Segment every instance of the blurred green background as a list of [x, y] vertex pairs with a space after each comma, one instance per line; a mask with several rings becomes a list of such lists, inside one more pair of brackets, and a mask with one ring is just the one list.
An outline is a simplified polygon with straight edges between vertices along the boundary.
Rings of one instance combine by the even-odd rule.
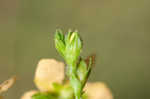
[[58, 54], [55, 49], [54, 43], [53, 39], [56, 28], [62, 28], [66, 33], [68, 29], [78, 29], [84, 41], [84, 46], [82, 55], [86, 56], [92, 53], [96, 53], [97, 57], [96, 62], [96, 66], [93, 71], [90, 77], [90, 81], [102, 81], [108, 84], [112, 91], [114, 95], [115, 99], [150, 99], [150, 0], [0, 0], [0, 82], [4, 81], [13, 75], [17, 75], [18, 78], [16, 84], [6, 93], [3, 95], [8, 99], [20, 99], [20, 96], [26, 91], [36, 88], [33, 82], [34, 73], [36, 66], [37, 62], [42, 58], [55, 58], [59, 60], [63, 60]]

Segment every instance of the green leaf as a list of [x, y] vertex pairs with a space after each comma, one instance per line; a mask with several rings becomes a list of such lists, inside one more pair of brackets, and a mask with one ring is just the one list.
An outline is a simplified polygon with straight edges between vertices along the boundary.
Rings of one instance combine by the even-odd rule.
[[66, 85], [60, 90], [59, 95], [59, 99], [74, 99], [73, 96], [74, 98], [73, 90], [71, 86], [70, 85]]
[[73, 90], [71, 86], [69, 85], [71, 84], [67, 84], [63, 85], [57, 83], [53, 83], [54, 91], [55, 92], [58, 94], [58, 98], [61, 99], [73, 99]]
[[53, 83], [53, 87], [55, 92], [60, 92], [63, 88], [64, 86], [58, 83]]
[[95, 64], [95, 55], [90, 55], [92, 56], [88, 56], [85, 61], [88, 67], [88, 71], [92, 69], [91, 68], [94, 66], [91, 66]]
[[57, 50], [61, 55], [62, 56], [64, 57], [65, 53], [65, 48], [64, 35], [61, 30], [56, 30], [55, 37], [54, 41], [55, 39], [55, 46]]
[[88, 72], [87, 68], [87, 64], [86, 63], [82, 58], [78, 66], [77, 73], [79, 80], [80, 78], [81, 83], [85, 78], [87, 74], [87, 70]]
[[34, 95], [33, 94], [32, 99], [57, 99], [57, 96], [54, 95], [49, 93], [38, 93]]
[[93, 55], [89, 56], [88, 56], [86, 60], [81, 59], [78, 65], [77, 72], [78, 77], [80, 80], [82, 84], [82, 90], [84, 88], [85, 84], [86, 83], [88, 79], [92, 69], [92, 65], [93, 65], [95, 60], [95, 56]]

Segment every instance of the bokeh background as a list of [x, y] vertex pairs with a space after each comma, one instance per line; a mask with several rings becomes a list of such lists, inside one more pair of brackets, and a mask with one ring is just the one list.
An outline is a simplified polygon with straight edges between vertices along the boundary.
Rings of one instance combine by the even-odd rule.
[[54, 43], [53, 39], [56, 28], [62, 28], [63, 31], [67, 32], [68, 29], [78, 29], [84, 41], [83, 54], [81, 55], [86, 56], [92, 53], [96, 53], [97, 57], [96, 61], [96, 65], [90, 77], [90, 81], [102, 81], [108, 84], [112, 91], [114, 95], [115, 99], [150, 99], [150, 0], [0, 0], [0, 82], [4, 81], [13, 75], [17, 75], [17, 81], [15, 85], [6, 93], [4, 95], [6, 99], [20, 99], [20, 96], [26, 91], [36, 88], [33, 82], [34, 73], [36, 66], [37, 62], [42, 58], [55, 58], [59, 60], [63, 60], [58, 54], [55, 49]]

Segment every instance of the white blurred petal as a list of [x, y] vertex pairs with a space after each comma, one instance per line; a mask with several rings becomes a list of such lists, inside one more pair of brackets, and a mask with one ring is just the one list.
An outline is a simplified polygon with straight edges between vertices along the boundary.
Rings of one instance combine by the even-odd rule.
[[87, 94], [88, 98], [89, 99], [113, 99], [113, 98], [112, 94], [110, 90], [105, 83], [100, 82], [96, 82], [94, 83], [87, 83], [84, 89], [86, 94]]
[[52, 83], [62, 83], [64, 79], [65, 74], [64, 73], [64, 63], [57, 61], [54, 59], [43, 59], [39, 61], [36, 71], [35, 76], [35, 83], [37, 87], [38, 87], [40, 91], [48, 91], [52, 90]]

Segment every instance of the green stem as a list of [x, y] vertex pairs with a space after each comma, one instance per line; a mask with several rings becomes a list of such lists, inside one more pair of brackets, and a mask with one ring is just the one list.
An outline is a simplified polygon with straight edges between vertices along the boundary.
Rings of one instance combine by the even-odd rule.
[[73, 67], [73, 65], [68, 66], [68, 76], [70, 80], [71, 85], [74, 91], [75, 99], [81, 99], [81, 92], [82, 86], [80, 81], [76, 75], [77, 75], [76, 72], [77, 71], [76, 68], [75, 63]]

